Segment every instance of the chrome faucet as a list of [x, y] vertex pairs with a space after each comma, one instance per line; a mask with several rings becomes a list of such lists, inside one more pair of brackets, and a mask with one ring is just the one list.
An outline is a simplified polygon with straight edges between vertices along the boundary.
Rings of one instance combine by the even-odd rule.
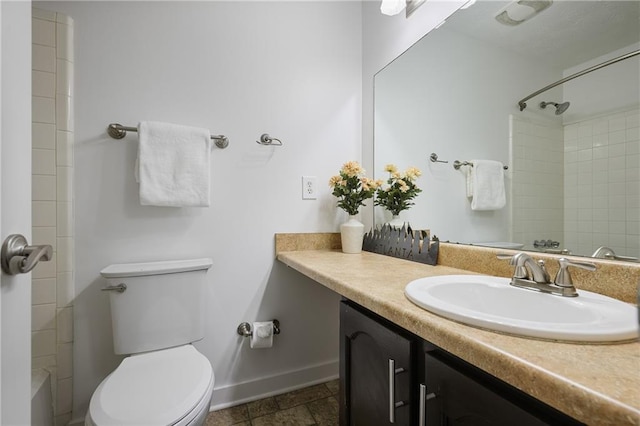
[[574, 261], [564, 258], [558, 260], [560, 267], [558, 272], [555, 277], [552, 283], [543, 260], [536, 261], [527, 254], [520, 252], [512, 256], [510, 255], [499, 254], [498, 259], [509, 260], [511, 265], [515, 267], [513, 276], [510, 285], [517, 287], [568, 297], [577, 297], [578, 293], [573, 283], [568, 267], [573, 266], [592, 271], [596, 269], [595, 265], [591, 263]]

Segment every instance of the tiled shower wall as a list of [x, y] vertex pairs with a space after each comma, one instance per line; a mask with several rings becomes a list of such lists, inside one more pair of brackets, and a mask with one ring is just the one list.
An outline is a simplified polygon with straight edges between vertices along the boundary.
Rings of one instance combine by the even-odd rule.
[[567, 125], [564, 132], [565, 154], [565, 236], [566, 246], [576, 253], [591, 255], [600, 246], [609, 246], [616, 254], [637, 257], [640, 249], [640, 110], [635, 108], [623, 112], [590, 119]]
[[511, 241], [525, 244], [525, 249], [533, 249], [534, 240], [551, 240], [563, 242], [563, 200], [564, 196], [563, 185], [563, 133], [561, 124], [557, 122], [528, 119], [521, 116], [511, 116], [511, 134], [512, 194], [512, 230]]
[[32, 238], [32, 244], [49, 244], [53, 246], [54, 253], [52, 261], [40, 263], [32, 273], [32, 368], [42, 368], [51, 372], [55, 425], [67, 424], [71, 418], [72, 403], [73, 303], [74, 296], [73, 269], [73, 200], [72, 196], [73, 156], [73, 22], [68, 16], [34, 8], [32, 12]]

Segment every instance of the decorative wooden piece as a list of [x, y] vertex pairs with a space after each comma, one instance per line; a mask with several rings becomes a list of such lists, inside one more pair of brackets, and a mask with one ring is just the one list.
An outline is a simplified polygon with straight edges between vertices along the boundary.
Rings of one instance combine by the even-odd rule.
[[429, 240], [429, 232], [422, 230], [413, 231], [409, 224], [400, 228], [390, 226], [386, 224], [379, 228], [375, 228], [365, 234], [363, 244], [363, 250], [398, 258], [432, 265], [436, 265], [438, 256], [439, 244], [439, 240], [434, 235], [433, 240]]

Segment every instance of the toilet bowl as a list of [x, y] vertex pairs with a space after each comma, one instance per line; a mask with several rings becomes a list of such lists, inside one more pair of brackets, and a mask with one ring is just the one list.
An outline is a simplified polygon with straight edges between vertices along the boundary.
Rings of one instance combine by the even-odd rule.
[[106, 378], [100, 384], [92, 396], [88, 413], [84, 424], [88, 426], [117, 425], [155, 426], [160, 425], [169, 425], [182, 426], [203, 424], [209, 411], [214, 382], [214, 373], [208, 360], [191, 345], [184, 346], [129, 356]]
[[215, 378], [211, 362], [191, 344], [204, 338], [204, 322], [206, 306], [206, 274], [213, 262], [209, 259], [188, 260], [110, 265], [100, 272], [109, 284], [103, 288], [109, 295], [111, 309], [114, 349], [115, 354], [127, 355], [116, 369], [103, 380], [92, 395], [85, 421], [85, 425], [108, 426], [114, 425], [123, 426], [201, 426], [209, 411]]

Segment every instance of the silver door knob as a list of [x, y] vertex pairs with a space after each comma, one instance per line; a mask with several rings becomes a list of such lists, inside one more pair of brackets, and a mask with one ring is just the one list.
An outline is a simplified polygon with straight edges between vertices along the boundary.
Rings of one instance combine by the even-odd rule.
[[14, 275], [22, 273], [28, 273], [37, 265], [40, 260], [45, 261], [51, 260], [52, 256], [52, 245], [29, 246], [24, 236], [20, 234], [12, 234], [7, 237], [3, 243], [0, 253], [0, 264], [3, 271], [10, 275]]

